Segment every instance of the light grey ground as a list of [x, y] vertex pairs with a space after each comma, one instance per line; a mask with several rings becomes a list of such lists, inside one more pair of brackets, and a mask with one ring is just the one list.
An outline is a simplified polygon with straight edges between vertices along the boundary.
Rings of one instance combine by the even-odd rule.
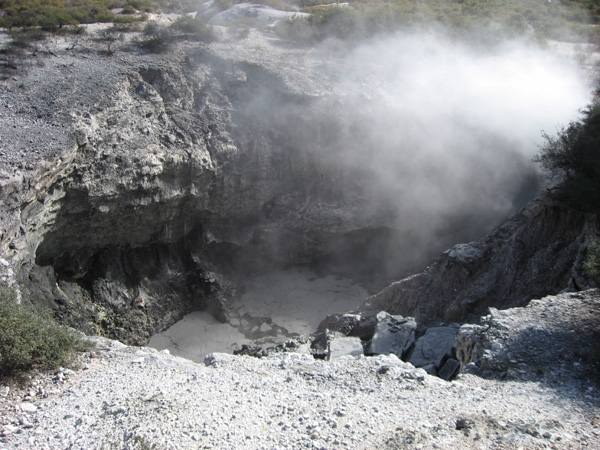
[[390, 356], [322, 361], [305, 354], [285, 353], [261, 359], [215, 354], [211, 365], [197, 364], [152, 349], [127, 347], [113, 341], [99, 340], [95, 358], [86, 358], [84, 369], [66, 378], [66, 384], [46, 379], [46, 384], [57, 383], [61, 393], [44, 399], [35, 396], [22, 408], [33, 412], [19, 410], [19, 397], [13, 397], [14, 407], [3, 406], [2, 421], [14, 418], [21, 423], [3, 425], [3, 448], [54, 449], [136, 448], [179, 449], [217, 448], [222, 449], [372, 448], [477, 449], [599, 448], [600, 444], [598, 393], [568, 382], [561, 387], [550, 388], [534, 382], [492, 381], [465, 374], [453, 382], [445, 382]]

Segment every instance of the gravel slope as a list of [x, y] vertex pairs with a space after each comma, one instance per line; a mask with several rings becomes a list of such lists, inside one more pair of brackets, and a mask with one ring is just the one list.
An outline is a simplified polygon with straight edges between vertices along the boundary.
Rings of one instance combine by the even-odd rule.
[[[2, 389], [2, 448], [69, 449], [124, 448], [188, 449], [207, 448], [279, 449], [298, 448], [424, 448], [494, 448], [501, 449], [534, 448], [600, 448], [600, 415], [597, 392], [579, 384], [567, 383], [556, 389], [534, 382], [486, 380], [472, 375], [462, 375], [455, 382], [445, 382], [393, 357], [383, 356], [368, 358], [321, 361], [300, 353], [277, 354], [264, 359], [217, 354], [207, 358], [208, 365], [195, 363], [148, 348], [127, 347], [115, 341], [97, 339], [97, 349], [84, 358], [84, 367], [75, 373], [61, 372], [57, 377], [34, 380], [31, 389], [17, 392]], [[20, 403], [29, 390], [33, 396]]]

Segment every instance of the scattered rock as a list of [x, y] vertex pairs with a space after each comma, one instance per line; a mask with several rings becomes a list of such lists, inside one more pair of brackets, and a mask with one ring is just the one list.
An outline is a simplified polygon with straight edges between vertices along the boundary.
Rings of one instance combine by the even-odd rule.
[[[499, 444], [510, 447], [517, 444], [529, 448], [543, 448], [553, 444], [560, 448], [577, 446], [584, 437], [588, 447], [595, 448], [600, 444], [600, 434], [596, 434], [598, 390], [549, 390], [538, 383], [504, 383], [463, 374], [454, 382], [441, 381], [393, 354], [359, 358], [334, 358], [328, 361], [314, 359], [311, 355], [286, 352], [255, 358], [216, 353], [207, 357], [206, 365], [199, 365], [153, 349], [115, 346], [106, 346], [103, 357], [92, 360], [91, 367], [78, 373], [69, 387], [60, 384], [61, 394], [44, 402], [44, 407], [1, 424], [2, 443], [8, 448], [69, 448], [76, 441], [79, 448], [95, 448], [100, 441], [118, 448], [129, 448], [142, 442], [149, 447], [180, 448], [197, 447], [199, 442], [206, 448], [234, 448], [242, 442], [244, 448], [330, 448], [335, 440], [349, 448], [493, 448]], [[142, 366], [131, 362], [141, 357], [148, 362]], [[591, 400], [579, 401], [580, 395], [589, 395]], [[1, 419], [9, 418], [2, 409]]]
[[23, 402], [18, 405], [18, 407], [19, 409], [24, 412], [32, 413], [37, 411], [37, 406], [32, 403], [28, 402]]
[[475, 424], [475, 423], [472, 419], [466, 418], [460, 418], [455, 421], [455, 429], [463, 432], [465, 435], [469, 435], [470, 430], [474, 428]]
[[600, 331], [600, 296], [598, 290], [594, 289], [577, 293], [566, 293], [530, 301], [526, 307], [501, 310], [490, 308], [490, 314], [481, 318], [481, 325], [461, 327], [456, 339], [456, 354], [465, 370], [483, 376], [501, 378], [505, 377], [529, 380], [543, 379], [553, 383], [561, 383], [564, 377], [573, 377], [577, 379], [597, 379], [597, 345]]
[[20, 429], [16, 426], [12, 425], [8, 424], [10, 425], [6, 425], [1, 429], [0, 434], [5, 437], [17, 432]]
[[235, 360], [235, 356], [230, 354], [220, 353], [215, 352], [207, 355], [204, 360], [205, 365], [215, 367], [219, 367], [221, 364], [230, 362]]
[[415, 333], [417, 326], [414, 318], [405, 318], [401, 316], [393, 316], [383, 311], [377, 314], [377, 323], [373, 337], [370, 342], [367, 354], [394, 354], [402, 359], [406, 354], [415, 341]]
[[452, 356], [452, 351], [458, 330], [458, 327], [433, 327], [427, 329], [426, 333], [417, 340], [413, 351], [408, 361], [416, 367], [424, 367], [432, 364], [436, 369], [440, 369], [445, 359]]
[[342, 337], [332, 339], [329, 344], [329, 350], [327, 358], [329, 360], [347, 356], [359, 357], [365, 354], [361, 340], [357, 337]]

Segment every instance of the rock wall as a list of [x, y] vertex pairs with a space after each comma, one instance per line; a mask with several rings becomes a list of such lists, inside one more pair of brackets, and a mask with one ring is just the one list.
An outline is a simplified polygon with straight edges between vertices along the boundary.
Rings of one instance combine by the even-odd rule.
[[[351, 168], [337, 163], [339, 156], [305, 147], [307, 135], [319, 150], [335, 141], [339, 126], [331, 117], [333, 101], [291, 87], [282, 76], [258, 64], [226, 59], [204, 48], [182, 45], [170, 55], [148, 55], [132, 49], [115, 58], [101, 54], [90, 39], [80, 50], [57, 48], [53, 56], [37, 55], [38, 66], [5, 81], [1, 87], [4, 103], [0, 123], [4, 130], [0, 216], [0, 253], [13, 267], [23, 300], [49, 307], [65, 322], [89, 332], [139, 344], [193, 308], [210, 309], [220, 320], [226, 320], [228, 299], [235, 295], [235, 273], [258, 271], [273, 265], [314, 263], [325, 259], [340, 260], [338, 249], [349, 248], [357, 256], [385, 243], [391, 222], [384, 203], [376, 206], [364, 193], [368, 180], [359, 179]], [[373, 257], [360, 260], [367, 265]]]
[[587, 243], [600, 233], [600, 222], [597, 214], [584, 214], [554, 201], [548, 192], [527, 205], [482, 239], [466, 244], [458, 244], [445, 252], [423, 272], [394, 283], [380, 292], [370, 297], [361, 307], [361, 311], [370, 311], [374, 314], [383, 309], [391, 313], [415, 317], [420, 324], [476, 320], [491, 307], [502, 309], [524, 305], [532, 298], [539, 298], [567, 289], [577, 290], [589, 287], [581, 269]]

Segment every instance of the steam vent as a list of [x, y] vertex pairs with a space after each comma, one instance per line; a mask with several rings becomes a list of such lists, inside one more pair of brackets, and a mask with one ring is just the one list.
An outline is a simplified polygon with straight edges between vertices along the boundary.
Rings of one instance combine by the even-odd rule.
[[[306, 37], [293, 24], [317, 27], [317, 18], [359, 10], [351, 5], [294, 5], [284, 8], [220, 2], [197, 4], [191, 16], [156, 6], [142, 16], [141, 2], [118, 2], [120, 22], [60, 26], [39, 41], [15, 24], [0, 31], [0, 281], [16, 292], [17, 302], [48, 310], [59, 322], [95, 338], [96, 348], [84, 364], [90, 376], [160, 378], [165, 385], [213, 386], [210, 394], [194, 391], [198, 411], [231, 401], [213, 399], [219, 392], [207, 374], [222, 370], [223, 395], [235, 391], [242, 412], [203, 414], [205, 427], [168, 432], [156, 422], [131, 433], [136, 392], [109, 399], [86, 417], [100, 417], [106, 432], [89, 429], [85, 438], [70, 425], [69, 407], [53, 415], [30, 397], [37, 410], [15, 418], [14, 428], [0, 396], [0, 443], [17, 448], [90, 448], [108, 442], [108, 428], [116, 427], [115, 448], [144, 448], [143, 443], [165, 443], [164, 448], [300, 448], [312, 443], [319, 448], [446, 448], [493, 448], [594, 448], [600, 436], [592, 345], [599, 337], [598, 294], [584, 268], [588, 246], [600, 233], [598, 215], [558, 201], [534, 158], [548, 133], [577, 119], [592, 97], [591, 67], [599, 57], [592, 44], [530, 39], [469, 39], [439, 27], [413, 27], [351, 39], [334, 35]], [[359, 420], [351, 406], [324, 407], [326, 420], [311, 416], [317, 406], [286, 400], [259, 420], [272, 437], [255, 437], [254, 428], [212, 429], [251, 415], [243, 389], [272, 389], [253, 379], [235, 384], [237, 364], [246, 375], [263, 369], [275, 386], [323, 394], [321, 400], [307, 396], [301, 402], [323, 402], [347, 396], [340, 386], [353, 384], [352, 369], [371, 387], [353, 387], [355, 393], [389, 392], [388, 400], [407, 405], [391, 382], [420, 389], [465, 389], [470, 379], [483, 392], [517, 380], [529, 389], [543, 377], [578, 379], [575, 389], [591, 398], [577, 403], [578, 412], [559, 427], [549, 396], [534, 425], [519, 418], [484, 421], [470, 390], [464, 397], [470, 413], [456, 418], [449, 412], [451, 391], [434, 391], [444, 406], [427, 419], [393, 419], [370, 426], [368, 421], [396, 416], [387, 400], [356, 400], [374, 416]], [[66, 433], [43, 442], [31, 433], [45, 421]], [[558, 352], [553, 337], [536, 328], [539, 318], [564, 331]], [[451, 418], [452, 439], [431, 438], [443, 415]], [[65, 368], [51, 399], [63, 401], [62, 379], [77, 379]], [[162, 404], [150, 380], [143, 406]], [[281, 422], [289, 434], [302, 430], [303, 439], [282, 437], [270, 428]], [[566, 433], [582, 422], [588, 441], [574, 441], [585, 434]], [[505, 444], [488, 434], [521, 436]], [[307, 387], [296, 387], [295, 376], [306, 377]], [[430, 404], [425, 390], [418, 401]]]

